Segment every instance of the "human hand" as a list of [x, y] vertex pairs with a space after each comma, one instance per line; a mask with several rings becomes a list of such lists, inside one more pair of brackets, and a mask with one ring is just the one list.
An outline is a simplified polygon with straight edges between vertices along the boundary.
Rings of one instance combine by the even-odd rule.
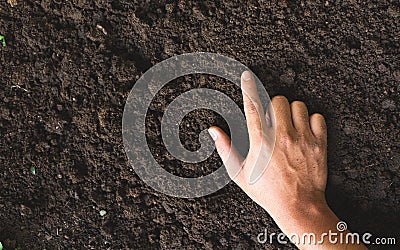
[[[297, 101], [291, 103], [283, 96], [274, 97], [266, 112], [264, 113], [257, 90], [254, 78], [250, 72], [246, 71], [242, 74], [241, 81], [244, 106], [250, 142], [250, 147], [247, 157], [244, 159], [231, 144], [229, 137], [218, 127], [212, 127], [208, 130], [215, 141], [217, 150], [230, 176], [247, 195], [267, 211], [286, 235], [293, 233], [301, 234], [309, 232], [320, 233], [330, 230], [336, 229], [336, 225], [339, 220], [328, 206], [325, 197], [325, 192], [327, 177], [327, 134], [325, 121], [322, 115], [316, 114], [309, 116], [307, 108], [303, 102]], [[307, 246], [299, 245], [299, 247], [306, 248]]]

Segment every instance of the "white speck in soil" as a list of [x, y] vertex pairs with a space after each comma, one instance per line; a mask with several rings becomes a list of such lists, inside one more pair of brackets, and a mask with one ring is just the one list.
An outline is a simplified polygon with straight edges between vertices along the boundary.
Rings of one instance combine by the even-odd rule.
[[108, 212], [104, 210], [100, 210], [99, 213], [101, 217], [105, 216], [107, 213]]

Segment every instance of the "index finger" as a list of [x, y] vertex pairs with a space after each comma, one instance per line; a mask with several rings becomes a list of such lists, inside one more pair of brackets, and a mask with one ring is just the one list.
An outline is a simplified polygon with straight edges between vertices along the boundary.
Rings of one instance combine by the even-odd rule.
[[241, 78], [241, 85], [243, 97], [244, 109], [246, 117], [250, 143], [251, 144], [261, 139], [263, 131], [266, 126], [266, 122], [265, 115], [263, 109], [257, 89], [256, 83], [253, 74], [249, 71], [243, 71]]

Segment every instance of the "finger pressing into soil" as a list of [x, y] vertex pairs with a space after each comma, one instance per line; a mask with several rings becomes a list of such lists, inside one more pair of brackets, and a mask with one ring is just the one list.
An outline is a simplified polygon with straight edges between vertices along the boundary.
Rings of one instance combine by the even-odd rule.
[[293, 132], [294, 130], [290, 106], [288, 100], [283, 96], [277, 96], [272, 99], [272, 103], [275, 113], [276, 127], [277, 131], [284, 132]]
[[317, 139], [322, 140], [325, 144], [327, 139], [326, 123], [324, 118], [321, 114], [315, 113], [317, 114], [313, 114], [310, 118], [310, 124], [311, 130], [313, 134]]
[[295, 101], [291, 103], [291, 112], [293, 123], [294, 126], [297, 131], [301, 133], [310, 133], [310, 128], [308, 110], [306, 106], [303, 102], [299, 101]]
[[253, 75], [248, 71], [244, 71], [241, 77], [241, 86], [242, 90], [244, 107], [250, 139], [250, 142], [254, 142], [258, 141], [261, 137], [263, 129], [266, 127], [266, 122], [262, 105], [260, 100], [255, 81]]

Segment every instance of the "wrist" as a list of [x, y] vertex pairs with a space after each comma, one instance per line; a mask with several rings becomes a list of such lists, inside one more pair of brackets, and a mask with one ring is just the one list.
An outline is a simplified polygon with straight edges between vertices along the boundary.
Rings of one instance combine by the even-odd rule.
[[[297, 206], [293, 206], [290, 212], [286, 210], [286, 216], [280, 218], [278, 217], [275, 221], [281, 229], [288, 237], [294, 243], [301, 249], [347, 249], [351, 245], [350, 249], [366, 249], [363, 244], [355, 243], [357, 244], [349, 243], [335, 243], [330, 241], [328, 236], [332, 233], [336, 235], [341, 232], [337, 230], [337, 225], [340, 220], [329, 207], [325, 200], [322, 202], [315, 202], [304, 205]], [[310, 235], [314, 235], [315, 242], [314, 243], [310, 237]]]
[[336, 225], [339, 221], [338, 217], [337, 217], [329, 207], [325, 200], [315, 202], [311, 202], [306, 204], [302, 203], [293, 205], [286, 211], [284, 217], [280, 216], [276, 221], [279, 226], [286, 235], [289, 235], [294, 233], [297, 234], [323, 232], [336, 229]]

